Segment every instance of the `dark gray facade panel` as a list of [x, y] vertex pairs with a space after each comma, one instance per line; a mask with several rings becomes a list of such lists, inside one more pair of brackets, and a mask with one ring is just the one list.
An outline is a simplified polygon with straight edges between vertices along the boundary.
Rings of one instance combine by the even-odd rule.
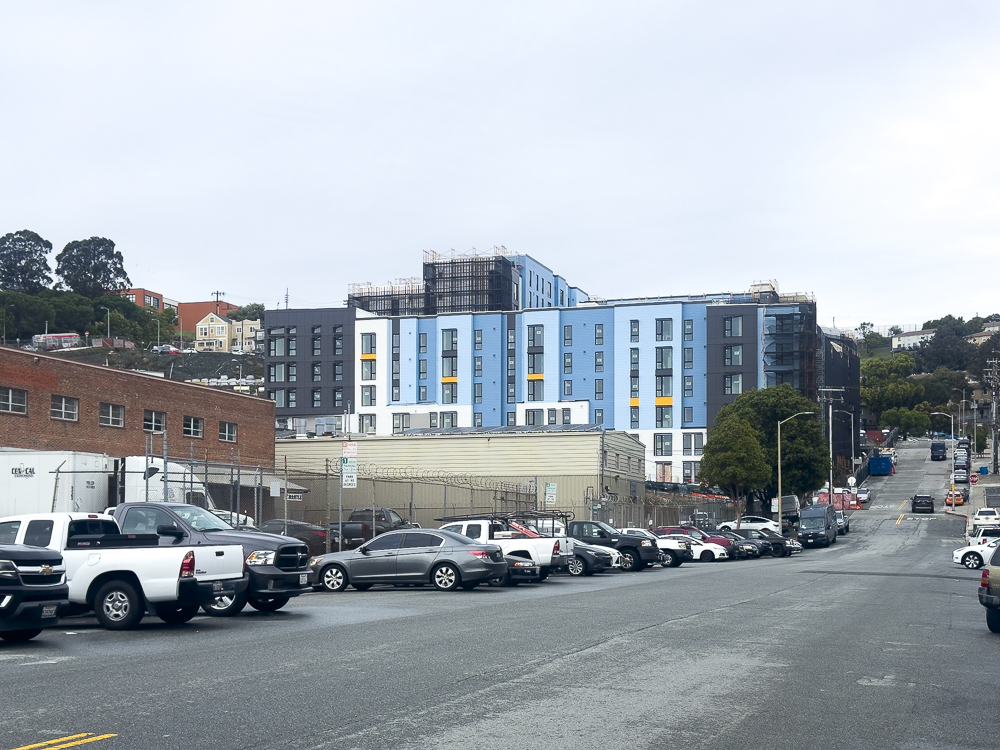
[[[741, 393], [761, 387], [757, 382], [759, 358], [758, 345], [757, 305], [709, 305], [706, 309], [706, 403], [707, 425], [713, 425], [716, 415], [722, 407], [735, 401], [739, 394], [725, 394], [726, 376], [739, 375], [742, 379]], [[726, 336], [726, 318], [742, 317], [742, 336]], [[726, 364], [726, 346], [742, 346], [742, 361], [740, 365]]]

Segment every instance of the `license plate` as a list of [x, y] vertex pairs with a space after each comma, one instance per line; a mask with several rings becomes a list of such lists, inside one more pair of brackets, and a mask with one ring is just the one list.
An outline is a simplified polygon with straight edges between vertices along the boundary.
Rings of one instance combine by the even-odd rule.
[[45, 605], [43, 607], [41, 617], [44, 619], [55, 618], [57, 615], [57, 605]]
[[299, 584], [303, 586], [307, 584], [308, 578], [308, 574], [300, 574], [299, 579]]
[[213, 592], [221, 592], [223, 587], [223, 583], [220, 581], [216, 581], [214, 582], [213, 583]]

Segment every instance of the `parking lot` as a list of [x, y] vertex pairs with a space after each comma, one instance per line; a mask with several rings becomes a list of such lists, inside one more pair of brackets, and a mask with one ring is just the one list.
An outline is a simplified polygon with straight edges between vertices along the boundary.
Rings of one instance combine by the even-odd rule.
[[961, 540], [963, 521], [943, 514], [911, 516], [903, 502], [919, 488], [941, 496], [946, 469], [929, 461], [926, 443], [902, 444], [897, 475], [871, 482], [871, 508], [853, 513], [850, 533], [829, 549], [810, 549], [792, 558], [701, 564], [581, 578], [554, 575], [542, 584], [448, 592], [408, 587], [306, 594], [275, 614], [248, 611], [231, 620], [199, 617], [178, 628], [148, 617], [136, 632], [100, 630], [92, 618], [72, 619], [28, 644], [0, 647], [0, 675], [8, 687], [0, 748], [62, 747], [81, 740], [100, 748], [465, 748], [473, 744], [517, 749], [562, 744], [608, 748], [699, 747], [993, 747], [995, 731], [980, 696], [996, 695], [999, 685], [996, 637], [988, 634], [976, 596], [978, 573], [952, 566], [949, 553]]

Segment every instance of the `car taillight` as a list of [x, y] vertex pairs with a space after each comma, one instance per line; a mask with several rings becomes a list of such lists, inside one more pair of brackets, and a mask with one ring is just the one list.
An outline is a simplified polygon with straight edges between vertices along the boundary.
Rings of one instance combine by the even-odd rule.
[[981, 587], [989, 587], [989, 569], [983, 569], [981, 577]]
[[316, 535], [320, 537], [325, 538], [327, 534], [326, 533], [325, 531], [315, 531]]
[[195, 571], [195, 557], [193, 551], [188, 551], [183, 558], [180, 570], [180, 578], [193, 578]]
[[478, 558], [485, 559], [489, 559], [490, 557], [489, 553], [484, 550], [470, 550], [470, 554]]
[[560, 553], [560, 542], [556, 539], [552, 552], [553, 555]]

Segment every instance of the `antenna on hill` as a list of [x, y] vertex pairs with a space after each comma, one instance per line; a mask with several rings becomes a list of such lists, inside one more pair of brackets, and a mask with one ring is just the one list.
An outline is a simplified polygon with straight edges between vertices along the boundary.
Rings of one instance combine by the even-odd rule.
[[285, 298], [285, 302], [286, 310], [288, 309], [289, 301], [289, 299], [288, 288], [286, 288]]

